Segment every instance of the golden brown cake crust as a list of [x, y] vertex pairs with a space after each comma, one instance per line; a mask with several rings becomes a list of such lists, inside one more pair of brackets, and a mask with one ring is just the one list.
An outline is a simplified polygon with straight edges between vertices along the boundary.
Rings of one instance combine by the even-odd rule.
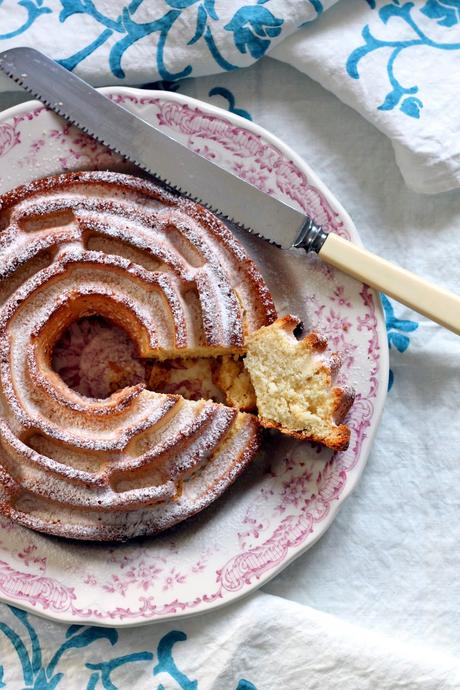
[[[353, 390], [333, 385], [341, 364], [339, 355], [326, 355], [327, 340], [314, 332], [297, 342], [293, 334], [300, 320], [290, 315], [276, 321], [276, 308], [261, 274], [238, 241], [216, 216], [197, 204], [174, 195], [147, 180], [110, 172], [75, 172], [31, 182], [0, 197], [0, 513], [27, 527], [59, 536], [91, 540], [125, 540], [135, 536], [158, 533], [201, 511], [219, 496], [257, 455], [261, 427], [272, 428], [299, 439], [317, 441], [339, 451], [347, 447], [351, 431], [342, 421], [353, 401]], [[176, 358], [221, 358], [214, 378], [227, 396], [227, 405], [147, 390], [145, 384], [128, 386], [103, 399], [88, 399], [67, 387], [51, 366], [53, 347], [64, 330], [79, 318], [100, 314], [132, 336], [140, 356], [160, 363], [150, 369], [150, 385], [159, 385], [167, 362]], [[293, 426], [286, 415], [265, 414], [264, 390], [258, 378], [257, 347], [273, 335], [280, 349], [273, 372], [288, 352], [298, 363], [297, 382], [304, 381], [295, 395], [280, 388], [280, 401], [286, 395], [297, 409]], [[271, 383], [271, 372], [262, 361], [262, 379]], [[304, 411], [311, 415], [305, 428], [299, 425]], [[259, 416], [245, 413], [257, 404]], [[302, 365], [310, 371], [302, 380]]]
[[259, 416], [259, 420], [262, 427], [275, 430], [283, 434], [302, 441], [307, 441], [319, 443], [333, 450], [340, 451], [348, 450], [350, 438], [350, 428], [345, 424], [341, 424], [334, 429], [328, 436], [319, 436], [313, 433], [302, 431], [295, 431], [278, 423]]
[[[263, 278], [255, 264], [235, 237], [219, 218], [202, 206], [183, 197], [177, 196], [146, 179], [118, 173], [102, 171], [98, 172], [75, 171], [55, 176], [37, 179], [27, 184], [16, 187], [0, 197], [0, 243], [4, 244], [8, 228], [8, 212], [23, 201], [42, 195], [48, 196], [61, 191], [67, 192], [71, 186], [118, 188], [122, 193], [127, 190], [163, 204], [173, 210], [177, 210], [186, 217], [192, 218], [215, 239], [216, 243], [226, 248], [229, 257], [236, 261], [233, 267], [241, 274], [248, 291], [252, 296], [252, 305], [255, 323], [245, 331], [248, 333], [275, 320], [277, 315], [271, 294]], [[36, 212], [37, 219], [48, 213], [48, 209], [41, 207], [37, 203]], [[56, 213], [72, 205], [64, 202], [55, 204]], [[110, 210], [110, 201], [106, 199], [99, 206], [100, 211]], [[149, 216], [143, 218], [141, 209], [136, 209], [136, 214], [141, 221], [149, 222]], [[170, 223], [165, 219], [165, 225], [175, 228], [174, 223], [177, 219], [180, 227], [180, 219], [171, 218]], [[15, 268], [15, 261], [10, 268]]]
[[[244, 362], [255, 390], [258, 414], [261, 425], [298, 439], [321, 443], [334, 450], [346, 450], [350, 440], [350, 428], [342, 422], [354, 400], [354, 392], [352, 388], [332, 386], [341, 365], [341, 358], [336, 352], [326, 357], [327, 339], [313, 332], [298, 341], [293, 333], [301, 321], [296, 316], [286, 315], [248, 337]], [[305, 425], [302, 429], [302, 419]]]
[[209, 400], [186, 400], [179, 396], [148, 391], [143, 384], [124, 388], [101, 400], [88, 399], [67, 387], [51, 367], [53, 346], [66, 327], [79, 318], [99, 313], [130, 334], [141, 356], [156, 358], [211, 356], [244, 350], [245, 337], [277, 317], [269, 290], [251, 258], [219, 219], [197, 204], [175, 196], [147, 180], [110, 172], [72, 172], [19, 187], [0, 198], [0, 512], [22, 524], [47, 533], [81, 539], [118, 540], [159, 532], [202, 510], [220, 495], [255, 456], [260, 444], [260, 424], [256, 418]]

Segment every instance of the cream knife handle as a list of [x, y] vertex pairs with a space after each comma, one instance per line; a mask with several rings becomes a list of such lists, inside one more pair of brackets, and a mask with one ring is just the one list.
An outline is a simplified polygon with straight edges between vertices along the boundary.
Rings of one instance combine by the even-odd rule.
[[342, 238], [335, 234], [328, 234], [319, 252], [319, 256], [327, 263], [341, 270], [359, 280], [379, 290], [459, 335], [460, 335], [460, 297], [448, 291], [438, 287], [404, 269], [397, 266]]

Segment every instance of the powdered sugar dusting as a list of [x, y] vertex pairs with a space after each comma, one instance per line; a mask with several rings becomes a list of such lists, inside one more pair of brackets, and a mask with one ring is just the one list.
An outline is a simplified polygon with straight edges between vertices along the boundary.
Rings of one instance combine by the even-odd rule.
[[[253, 457], [258, 447], [258, 423], [251, 417], [210, 401], [185, 400], [179, 396], [145, 390], [142, 358], [169, 358], [190, 352], [204, 354], [241, 348], [248, 322], [253, 330], [275, 318], [268, 290], [249, 257], [218, 219], [194, 203], [176, 197], [144, 180], [112, 172], [83, 172], [35, 181], [2, 196], [0, 208], [0, 256], [3, 268], [0, 277], [0, 371], [3, 420], [0, 425], [2, 512], [20, 523], [47, 532], [84, 539], [121, 539], [159, 531], [200, 510], [217, 497]], [[55, 370], [68, 365], [63, 344], [55, 349], [56, 342], [75, 321], [101, 316], [121, 330], [118, 341], [103, 327], [84, 350], [84, 367], [95, 379], [86, 386], [69, 388]], [[91, 397], [96, 381], [107, 375], [98, 362], [99, 351], [112, 346], [113, 375], [105, 380], [99, 398]]]

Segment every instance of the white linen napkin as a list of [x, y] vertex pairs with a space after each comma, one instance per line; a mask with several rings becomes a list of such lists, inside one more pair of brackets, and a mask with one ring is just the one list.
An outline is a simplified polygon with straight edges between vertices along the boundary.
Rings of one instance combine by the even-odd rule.
[[[294, 32], [301, 25], [313, 19], [337, 0], [161, 0], [150, 2], [139, 0], [4, 0], [0, 5], [0, 50], [16, 46], [31, 46], [39, 49], [96, 85], [118, 84], [138, 85], [159, 80], [169, 80], [233, 70], [249, 65], [264, 55], [268, 49]], [[0, 87], [6, 89], [9, 83], [2, 79]]]
[[111, 629], [60, 625], [31, 616], [16, 609], [2, 608], [0, 635], [1, 666], [0, 687], [13, 688], [23, 687], [44, 690], [96, 690], [100, 688], [123, 690], [271, 690], [336, 690], [393, 690], [397, 688], [411, 690], [456, 690], [460, 685], [460, 666], [457, 659], [422, 646], [405, 644], [347, 623], [325, 613], [270, 595], [260, 593], [246, 601], [206, 616], [204, 626], [202, 617], [131, 629]]
[[293, 65], [317, 81], [367, 118], [392, 140], [397, 163], [408, 186], [418, 192], [431, 194], [457, 188], [460, 184], [460, 20], [460, 5], [458, 0], [431, 0], [411, 2], [380, 0], [346, 0], [333, 8], [318, 21], [304, 28], [270, 52], [271, 56]]

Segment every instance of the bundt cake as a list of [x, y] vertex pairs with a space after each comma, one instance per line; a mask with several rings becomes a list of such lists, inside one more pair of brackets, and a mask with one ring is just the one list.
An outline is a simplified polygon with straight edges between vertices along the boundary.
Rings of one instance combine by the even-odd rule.
[[[290, 316], [279, 320], [267, 285], [242, 246], [216, 216], [197, 204], [172, 194], [148, 180], [113, 172], [71, 172], [18, 187], [0, 199], [0, 513], [23, 525], [55, 535], [86, 540], [120, 540], [157, 533], [202, 510], [221, 494], [258, 453], [261, 427], [274, 428], [299, 438], [318, 441], [336, 449], [345, 449], [350, 435], [347, 427], [339, 422], [351, 404], [353, 394], [331, 385], [340, 359], [322, 357], [327, 342], [313, 333], [299, 342], [293, 333], [299, 321]], [[100, 317], [131, 339], [139, 361], [115, 360], [100, 396], [88, 395], [89, 388], [72, 386], [65, 374], [65, 334], [78, 322]], [[191, 391], [183, 384], [184, 376], [208, 383]], [[87, 360], [108, 337], [101, 327], [97, 346], [86, 349]], [[93, 379], [101, 376], [95, 361]]]
[[68, 326], [80, 318], [98, 314], [128, 333], [136, 345], [140, 357], [158, 360], [179, 356], [203, 356], [243, 352], [245, 337], [277, 318], [269, 290], [251, 259], [220, 220], [201, 206], [170, 194], [149, 181], [112, 172], [74, 172], [35, 181], [10, 192], [0, 198], [0, 381], [0, 512], [25, 526], [61, 536], [95, 540], [120, 540], [157, 532], [171, 526], [204, 508], [220, 495], [254, 457], [260, 444], [257, 418], [209, 400], [195, 401], [147, 390], [144, 383], [122, 388], [105, 399], [88, 398], [66, 386], [51, 365], [54, 345]]

